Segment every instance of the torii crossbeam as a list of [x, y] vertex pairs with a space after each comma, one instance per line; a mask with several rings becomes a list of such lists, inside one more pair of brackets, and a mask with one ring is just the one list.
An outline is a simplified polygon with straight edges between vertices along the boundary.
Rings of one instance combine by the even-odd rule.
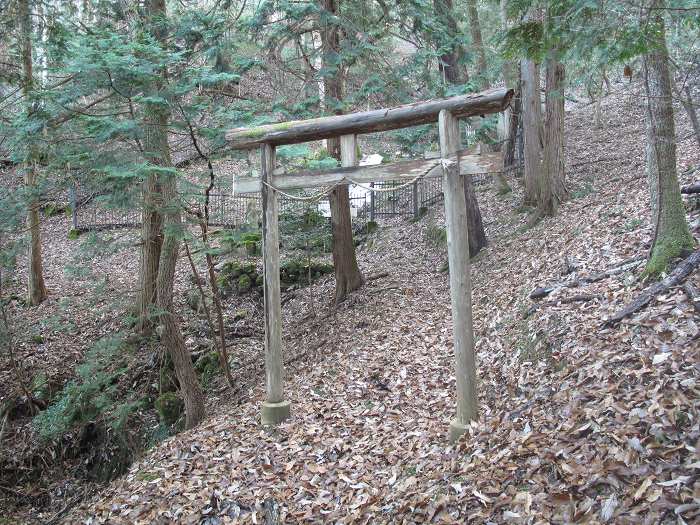
[[[282, 346], [280, 279], [279, 272], [278, 191], [342, 184], [378, 182], [389, 180], [410, 180], [420, 177], [443, 176], [450, 276], [450, 289], [454, 334], [457, 393], [456, 417], [450, 424], [449, 438], [456, 441], [478, 415], [471, 303], [471, 283], [466, 202], [462, 175], [491, 172], [499, 169], [493, 155], [462, 155], [460, 149], [459, 118], [502, 112], [509, 104], [514, 91], [501, 88], [474, 94], [427, 101], [385, 109], [231, 130], [225, 135], [233, 149], [261, 149], [261, 178], [241, 177], [234, 180], [235, 193], [262, 193], [265, 335], [266, 398], [262, 408], [262, 424], [275, 425], [290, 417], [290, 403], [284, 397]], [[440, 142], [440, 159], [426, 160], [421, 159], [371, 167], [358, 167], [355, 153], [358, 134], [397, 129], [438, 121]], [[274, 176], [276, 146], [332, 138], [341, 137], [341, 150], [344, 161], [341, 169]]]

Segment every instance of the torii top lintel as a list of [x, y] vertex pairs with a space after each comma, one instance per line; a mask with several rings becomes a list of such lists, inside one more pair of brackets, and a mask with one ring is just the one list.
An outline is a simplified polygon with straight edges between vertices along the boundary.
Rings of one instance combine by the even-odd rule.
[[461, 118], [502, 112], [509, 104], [514, 92], [505, 88], [496, 88], [477, 93], [413, 103], [386, 109], [381, 109], [305, 120], [263, 125], [252, 128], [239, 128], [227, 131], [226, 138], [233, 149], [252, 149], [262, 144], [283, 145], [319, 140], [353, 134], [360, 134], [398, 129], [438, 121], [440, 111], [448, 110], [456, 117]]

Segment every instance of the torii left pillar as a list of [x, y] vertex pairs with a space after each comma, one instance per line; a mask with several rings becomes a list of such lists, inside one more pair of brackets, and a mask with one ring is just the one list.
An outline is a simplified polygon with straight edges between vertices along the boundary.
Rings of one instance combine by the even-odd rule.
[[277, 193], [271, 188], [275, 161], [275, 147], [264, 143], [261, 147], [261, 170], [262, 224], [263, 235], [262, 239], [264, 284], [265, 353], [266, 385], [266, 399], [263, 404], [261, 417], [262, 425], [277, 425], [290, 417], [290, 402], [284, 399], [283, 385], [284, 375], [282, 351], [281, 307], [279, 237], [278, 220], [279, 206]]

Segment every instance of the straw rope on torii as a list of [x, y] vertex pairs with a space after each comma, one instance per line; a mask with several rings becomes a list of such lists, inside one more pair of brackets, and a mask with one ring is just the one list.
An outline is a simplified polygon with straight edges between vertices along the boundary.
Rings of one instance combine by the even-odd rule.
[[[478, 417], [471, 301], [471, 283], [467, 218], [467, 202], [464, 189], [464, 179], [460, 176], [494, 171], [495, 155], [461, 155], [459, 134], [459, 118], [502, 112], [509, 104], [514, 91], [500, 88], [479, 93], [406, 105], [393, 108], [262, 126], [250, 129], [234, 129], [225, 134], [232, 149], [261, 148], [261, 178], [235, 178], [234, 193], [249, 193], [258, 192], [262, 193], [265, 336], [266, 399], [262, 408], [262, 424], [275, 425], [290, 417], [290, 403], [284, 397], [279, 263], [278, 194], [294, 199], [311, 201], [326, 195], [339, 185], [354, 184], [371, 191], [396, 191], [396, 187], [385, 189], [362, 186], [366, 183], [407, 179], [406, 186], [426, 177], [442, 175], [448, 243], [450, 291], [453, 322], [457, 400], [456, 417], [450, 424], [449, 438], [453, 442], [466, 432], [469, 424]], [[436, 161], [420, 159], [378, 166], [364, 167], [357, 166], [357, 159], [339, 169], [290, 175], [275, 175], [275, 146], [340, 137], [341, 152], [356, 152], [357, 134], [388, 130], [438, 122], [441, 158]], [[331, 187], [309, 197], [289, 195], [284, 190], [314, 187]]]
[[436, 166], [450, 161], [440, 159], [434, 162], [427, 170], [408, 181], [397, 186], [393, 186], [389, 188], [379, 188], [370, 186], [366, 186], [350, 178], [346, 177], [332, 186], [314, 195], [308, 196], [300, 196], [287, 193], [265, 181], [261, 183], [283, 196], [292, 200], [307, 202], [317, 202], [330, 194], [333, 190], [342, 185], [352, 184], [369, 192], [374, 193], [393, 192], [412, 185], [422, 179]]

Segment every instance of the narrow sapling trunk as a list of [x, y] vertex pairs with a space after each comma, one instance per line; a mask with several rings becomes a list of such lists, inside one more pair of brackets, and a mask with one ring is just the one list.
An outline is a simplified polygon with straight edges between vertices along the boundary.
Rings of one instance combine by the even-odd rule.
[[699, 148], [700, 146], [700, 122], [696, 110], [696, 105], [697, 103], [694, 99], [690, 85], [686, 84], [683, 93], [677, 92], [680, 100], [688, 116], [694, 131], [695, 138]]
[[646, 275], [656, 275], [666, 270], [671, 260], [694, 247], [694, 240], [689, 231], [677, 176], [676, 165], [676, 142], [668, 52], [666, 44], [665, 27], [662, 12], [656, 8], [650, 15], [650, 21], [654, 26], [657, 40], [649, 53], [645, 55], [643, 64], [646, 95], [646, 163], [647, 175], [650, 188], [654, 236], [649, 258], [645, 271]]
[[[47, 297], [47, 291], [43, 276], [39, 206], [37, 195], [36, 164], [36, 147], [29, 143], [23, 167], [24, 171], [24, 182], [29, 198], [27, 212], [27, 227], [30, 237], [28, 256], [29, 269], [28, 274], [28, 300], [31, 305], [37, 305], [43, 302]], [[22, 93], [27, 105], [30, 103], [33, 85], [32, 30], [32, 25], [29, 0], [19, 0], [18, 10], [21, 39], [22, 74], [23, 74]]]

